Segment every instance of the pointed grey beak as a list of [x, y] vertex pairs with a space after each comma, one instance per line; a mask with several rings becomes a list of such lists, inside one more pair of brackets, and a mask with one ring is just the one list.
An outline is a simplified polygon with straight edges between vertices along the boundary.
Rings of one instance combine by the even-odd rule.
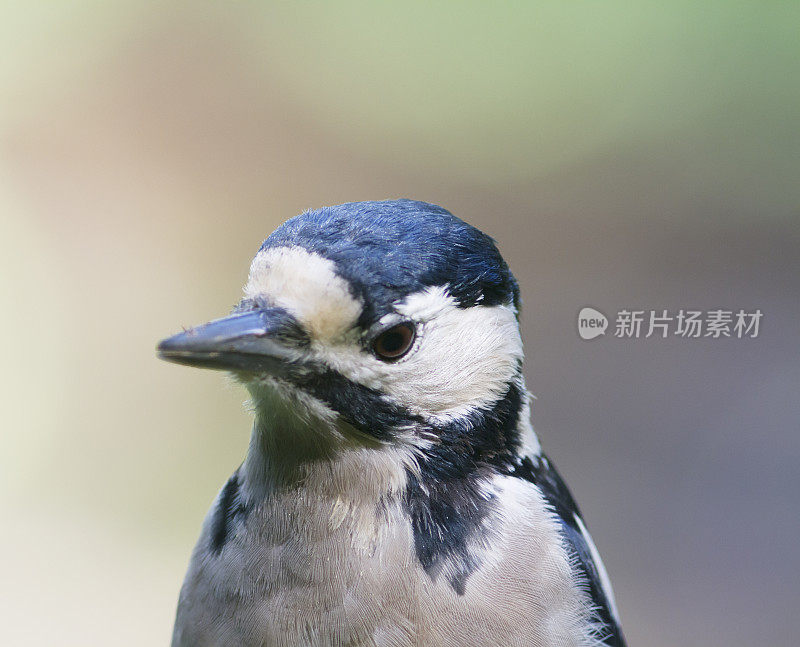
[[279, 308], [267, 308], [254, 311], [236, 314], [195, 327], [163, 340], [158, 344], [157, 353], [160, 358], [168, 361], [195, 367], [262, 373], [283, 374], [291, 363], [300, 357], [300, 347], [303, 342], [301, 329], [295, 320], [285, 311]]

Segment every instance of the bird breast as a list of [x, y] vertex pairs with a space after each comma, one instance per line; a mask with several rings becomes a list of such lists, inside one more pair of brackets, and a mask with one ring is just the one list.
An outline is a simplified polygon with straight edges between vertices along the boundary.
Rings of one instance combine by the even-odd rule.
[[543, 500], [533, 485], [507, 477], [498, 477], [486, 487], [496, 488], [504, 503], [497, 516], [492, 542], [481, 550], [481, 567], [470, 577], [462, 594], [457, 593], [444, 579], [422, 569], [416, 557], [411, 527], [399, 498], [368, 505], [301, 491], [287, 491], [253, 507], [216, 556], [208, 551], [214, 508], [210, 514], [194, 554], [182, 591], [173, 645], [367, 646], [384, 647], [501, 645], [505, 647], [563, 647], [593, 644], [587, 630], [588, 606], [572, 575], [568, 559]]

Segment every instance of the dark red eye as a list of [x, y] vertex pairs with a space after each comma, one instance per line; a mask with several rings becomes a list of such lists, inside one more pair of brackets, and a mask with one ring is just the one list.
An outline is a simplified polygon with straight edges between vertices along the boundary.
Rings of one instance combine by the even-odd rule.
[[406, 323], [401, 323], [381, 333], [374, 341], [372, 345], [375, 354], [380, 358], [386, 360], [394, 360], [399, 358], [406, 354], [411, 347], [415, 337], [415, 331], [413, 325]]

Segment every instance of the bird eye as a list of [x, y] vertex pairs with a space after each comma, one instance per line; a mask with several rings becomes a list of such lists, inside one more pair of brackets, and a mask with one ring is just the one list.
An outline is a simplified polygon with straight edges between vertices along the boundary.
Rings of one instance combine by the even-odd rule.
[[398, 359], [407, 353], [411, 347], [415, 338], [415, 330], [412, 324], [407, 323], [403, 323], [392, 327], [379, 335], [373, 342], [372, 347], [375, 353], [380, 359], [387, 360], [393, 360]]

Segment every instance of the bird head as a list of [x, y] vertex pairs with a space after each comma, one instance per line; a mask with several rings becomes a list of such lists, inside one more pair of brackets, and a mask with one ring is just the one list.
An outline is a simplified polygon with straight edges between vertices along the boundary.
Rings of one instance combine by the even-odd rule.
[[450, 452], [447, 469], [457, 470], [505, 460], [520, 448], [520, 416], [526, 417], [527, 398], [521, 371], [523, 355], [518, 323], [520, 300], [517, 284], [491, 238], [437, 206], [410, 200], [352, 203], [310, 211], [287, 221], [263, 242], [252, 263], [242, 299], [230, 316], [190, 329], [162, 341], [157, 348], [160, 358], [185, 365], [230, 370], [250, 391], [258, 419], [272, 420], [271, 427], [299, 425], [315, 429], [318, 435], [363, 445], [408, 447], [424, 457], [436, 452]]

